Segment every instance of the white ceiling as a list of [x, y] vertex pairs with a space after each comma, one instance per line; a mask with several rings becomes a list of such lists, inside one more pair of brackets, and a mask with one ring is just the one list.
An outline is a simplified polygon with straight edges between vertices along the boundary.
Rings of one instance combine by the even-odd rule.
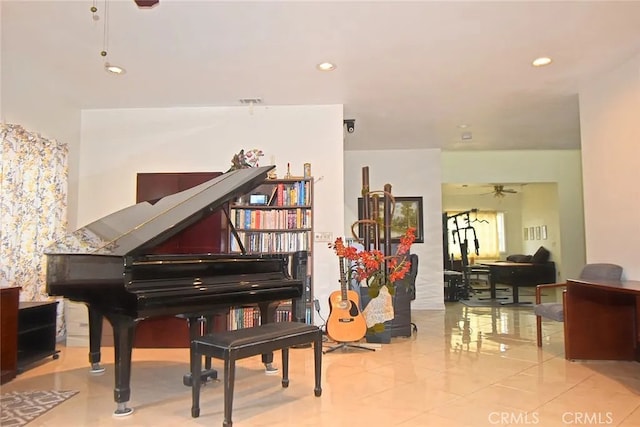
[[[344, 104], [345, 118], [356, 119], [355, 133], [345, 136], [345, 149], [434, 148], [453, 150], [579, 148], [578, 94], [581, 85], [640, 52], [640, 2], [589, 1], [471, 2], [361, 2], [204, 1], [162, 0], [154, 9], [138, 9], [133, 0], [108, 0], [108, 61], [124, 66], [128, 73], [118, 77], [107, 74], [102, 67], [104, 60], [99, 54], [104, 42], [105, 0], [96, 0], [101, 20], [93, 21], [90, 9], [93, 1], [2, 1], [2, 65], [3, 111], [11, 111], [4, 93], [25, 93], [46, 87], [46, 93], [62, 93], [66, 104], [83, 108], [206, 106], [238, 106], [240, 98], [261, 97], [266, 105]], [[529, 62], [541, 54], [553, 57], [553, 66], [533, 68]], [[314, 65], [326, 59], [335, 62], [339, 68], [329, 73], [318, 72]], [[461, 132], [472, 132], [472, 141], [461, 143]], [[471, 125], [465, 130], [457, 126], [463, 123]]]

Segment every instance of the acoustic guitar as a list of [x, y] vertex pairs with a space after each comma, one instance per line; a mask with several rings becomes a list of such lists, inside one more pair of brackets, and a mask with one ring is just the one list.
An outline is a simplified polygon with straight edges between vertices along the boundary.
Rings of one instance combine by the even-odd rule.
[[365, 320], [359, 308], [359, 297], [358, 293], [352, 290], [347, 290], [347, 287], [343, 265], [344, 261], [343, 257], [339, 257], [340, 277], [341, 290], [332, 292], [329, 298], [330, 313], [327, 322], [327, 333], [330, 338], [337, 342], [352, 342], [360, 340], [365, 336], [367, 328]]

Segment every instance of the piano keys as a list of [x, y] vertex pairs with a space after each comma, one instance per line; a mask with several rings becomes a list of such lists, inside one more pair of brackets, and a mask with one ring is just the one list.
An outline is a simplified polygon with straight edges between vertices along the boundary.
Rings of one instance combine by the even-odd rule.
[[[276, 306], [283, 300], [292, 300], [293, 305], [302, 294], [302, 281], [291, 278], [288, 272], [287, 257], [283, 255], [189, 254], [151, 254], [153, 248], [206, 216], [226, 207], [230, 200], [248, 192], [263, 182], [272, 166], [232, 171], [190, 189], [163, 198], [153, 203], [142, 202], [104, 217], [60, 239], [46, 251], [47, 268], [46, 287], [49, 295], [65, 297], [73, 301], [86, 303], [89, 313], [90, 345], [89, 359], [94, 372], [100, 372], [100, 346], [103, 316], [110, 322], [114, 333], [115, 369], [115, 416], [129, 415], [134, 409], [127, 407], [130, 396], [131, 355], [136, 324], [139, 320], [156, 316], [179, 315], [188, 319], [192, 339], [203, 331], [200, 322], [223, 308], [239, 305], [256, 304], [260, 307], [262, 322], [273, 321]], [[263, 355], [263, 361], [270, 364], [272, 355]]]

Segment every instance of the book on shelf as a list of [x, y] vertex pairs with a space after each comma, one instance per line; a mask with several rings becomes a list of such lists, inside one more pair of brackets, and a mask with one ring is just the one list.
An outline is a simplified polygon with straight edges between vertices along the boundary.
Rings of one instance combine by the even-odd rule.
[[[256, 307], [250, 306], [244, 307], [236, 307], [231, 309], [228, 316], [226, 325], [228, 330], [233, 330], [254, 327], [261, 324], [260, 310]], [[292, 321], [293, 317], [291, 311], [291, 304], [284, 304], [275, 309], [275, 321], [278, 322]], [[310, 317], [310, 313], [306, 314], [307, 323], [309, 323]]]
[[271, 194], [268, 201], [268, 206], [274, 206], [277, 202], [277, 198], [276, 196], [278, 191], [278, 187], [276, 186], [274, 186], [272, 190]]
[[300, 208], [263, 210], [252, 209], [236, 208], [233, 215], [231, 215], [233, 225], [238, 229], [253, 229], [258, 230], [262, 229], [287, 231], [290, 230], [307, 229], [311, 228], [311, 208]]
[[[307, 231], [283, 232], [276, 231], [272, 232], [259, 232], [259, 230], [253, 231], [238, 231], [238, 236], [242, 242], [246, 250], [251, 253], [262, 252], [285, 253], [300, 251], [308, 251], [310, 246], [309, 236]], [[240, 252], [239, 246], [235, 238], [232, 237], [230, 241], [230, 252]]]
[[272, 201], [268, 204], [282, 207], [283, 206], [299, 206], [310, 205], [310, 181], [297, 181], [286, 183], [281, 182], [276, 184], [274, 189], [275, 191], [275, 203]]
[[277, 206], [284, 206], [284, 199], [285, 195], [284, 188], [284, 183], [278, 183], [277, 186]]

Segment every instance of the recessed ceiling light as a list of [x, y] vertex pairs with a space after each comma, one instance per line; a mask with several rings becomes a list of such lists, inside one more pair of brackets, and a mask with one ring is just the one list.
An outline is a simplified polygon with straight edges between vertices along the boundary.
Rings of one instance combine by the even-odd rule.
[[469, 125], [464, 123], [457, 126], [460, 127], [458, 128], [465, 129], [469, 127]]
[[532, 63], [533, 66], [538, 67], [545, 66], [551, 64], [552, 60], [551, 58], [547, 57], [540, 57], [533, 60]]
[[330, 62], [323, 62], [316, 65], [317, 69], [321, 71], [332, 71], [336, 69], [336, 65]]
[[106, 71], [112, 74], [120, 75], [126, 73], [126, 70], [122, 67], [116, 65], [108, 64], [110, 63], [105, 63], [105, 67], [104, 65]]

